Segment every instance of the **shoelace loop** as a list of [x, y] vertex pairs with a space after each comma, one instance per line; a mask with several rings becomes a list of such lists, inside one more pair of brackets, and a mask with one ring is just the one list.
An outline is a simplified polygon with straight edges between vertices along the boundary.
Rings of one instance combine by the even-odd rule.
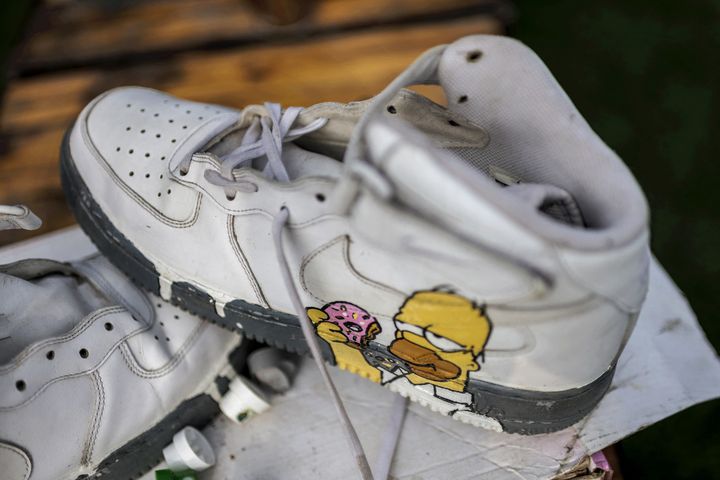
[[[250, 180], [242, 178], [238, 179], [234, 178], [234, 170], [249, 164], [254, 160], [264, 156], [268, 159], [261, 173], [267, 178], [285, 182], [290, 182], [289, 175], [282, 158], [283, 144], [297, 139], [302, 136], [322, 128], [327, 122], [328, 118], [317, 118], [306, 126], [293, 128], [295, 122], [303, 109], [299, 107], [290, 107], [283, 111], [279, 104], [266, 102], [264, 105], [268, 115], [253, 118], [243, 137], [239, 146], [229, 153], [221, 157], [220, 172], [208, 168], [204, 174], [205, 179], [212, 184], [222, 187], [228, 200], [233, 200], [238, 192], [250, 193], [258, 191], [258, 185]], [[190, 159], [180, 165], [179, 173], [182, 177], [188, 173]]]

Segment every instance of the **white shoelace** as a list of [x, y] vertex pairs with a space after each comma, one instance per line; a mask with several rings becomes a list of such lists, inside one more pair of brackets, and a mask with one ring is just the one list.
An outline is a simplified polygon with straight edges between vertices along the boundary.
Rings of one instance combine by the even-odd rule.
[[318, 341], [294, 283], [291, 272], [282, 244], [282, 235], [289, 218], [289, 210], [284, 206], [273, 221], [272, 234], [276, 250], [276, 254], [282, 277], [299, 320], [303, 334], [308, 344], [312, 356], [320, 371], [324, 381], [331, 395], [345, 433], [354, 455], [356, 463], [363, 479], [371, 480], [373, 476], [361, 443], [344, 406], [343, 402], [336, 388], [324, 362]]
[[[294, 107], [282, 111], [279, 104], [265, 103], [268, 116], [254, 119], [245, 133], [240, 146], [230, 153], [222, 157], [221, 172], [211, 169], [205, 170], [205, 177], [210, 183], [223, 187], [228, 198], [233, 199], [238, 192], [257, 192], [257, 185], [250, 180], [242, 179], [236, 180], [232, 174], [235, 169], [248, 164], [255, 159], [266, 156], [268, 161], [262, 171], [266, 177], [287, 183], [290, 179], [282, 158], [283, 144], [323, 127], [328, 119], [316, 119], [305, 127], [291, 128], [302, 109]], [[283, 233], [289, 220], [290, 210], [285, 205], [275, 217], [272, 226], [272, 234], [277, 260], [285, 286], [313, 358], [330, 393], [359, 471], [364, 480], [372, 480], [374, 477], [361, 443], [323, 359], [319, 343], [298, 292], [283, 247]], [[405, 415], [407, 400], [399, 396], [393, 406], [389, 427], [376, 465], [375, 476], [378, 480], [387, 478]], [[187, 163], [180, 166], [181, 171], [187, 171]]]
[[[292, 126], [303, 109], [298, 107], [291, 107], [282, 112], [280, 104], [264, 103], [269, 116], [258, 117], [254, 118], [245, 133], [239, 147], [221, 158], [221, 172], [210, 169], [205, 171], [205, 177], [210, 183], [223, 187], [228, 198], [232, 200], [237, 192], [257, 192], [257, 185], [249, 180], [242, 179], [236, 180], [233, 175], [234, 170], [250, 163], [256, 159], [264, 156], [268, 159], [262, 172], [265, 177], [277, 180], [281, 182], [290, 182], [289, 176], [282, 159], [283, 144], [294, 140], [300, 137], [323, 127], [328, 121], [324, 118], [319, 118], [304, 127], [292, 128]], [[181, 164], [180, 170], [186, 172], [190, 157], [185, 164]]]
[[13, 229], [34, 230], [40, 228], [42, 222], [30, 209], [23, 205], [16, 205], [12, 206], [8, 205], [0, 205], [0, 230], [9, 230]]

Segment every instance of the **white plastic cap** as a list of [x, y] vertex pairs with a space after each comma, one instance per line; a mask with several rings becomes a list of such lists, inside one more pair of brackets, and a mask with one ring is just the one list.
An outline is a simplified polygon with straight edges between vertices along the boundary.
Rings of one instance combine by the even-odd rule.
[[195, 428], [188, 426], [175, 434], [173, 438], [173, 443], [167, 446], [163, 450], [163, 455], [169, 469], [175, 472], [180, 472], [188, 470], [202, 471], [214, 465], [215, 463], [215, 456], [212, 447], [205, 437]]
[[230, 419], [238, 423], [253, 415], [261, 413], [270, 408], [270, 403], [266, 396], [260, 391], [248, 380], [238, 375], [229, 385], [229, 391], [225, 394], [220, 402], [220, 409]]

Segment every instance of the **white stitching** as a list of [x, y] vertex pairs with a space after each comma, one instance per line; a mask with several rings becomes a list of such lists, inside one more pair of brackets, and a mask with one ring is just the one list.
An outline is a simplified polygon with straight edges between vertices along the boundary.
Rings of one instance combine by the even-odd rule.
[[[97, 370], [103, 365], [121, 343], [126, 339], [148, 329], [148, 327], [147, 327], [133, 331], [119, 339], [109, 347], [106, 355], [98, 361], [98, 363], [86, 370], [64, 375], [54, 378], [53, 378], [38, 388], [36, 392], [31, 396], [17, 405], [9, 406], [0, 406], [0, 412], [7, 411], [11, 411], [18, 408], [21, 408], [31, 402], [42, 393], [46, 389], [53, 384], [59, 381], [66, 379], [80, 377]], [[125, 312], [124, 308], [119, 310]], [[105, 315], [100, 315], [99, 318]]]
[[142, 207], [161, 222], [173, 227], [180, 228], [186, 228], [192, 226], [198, 220], [202, 197], [200, 193], [196, 192], [196, 203], [195, 208], [190, 217], [186, 220], [178, 221], [166, 216], [161, 212], [147, 202], [138, 194], [122, 181], [110, 165], [99, 152], [90, 138], [87, 126], [87, 118], [92, 111], [102, 99], [106, 97], [110, 92], [99, 97], [89, 106], [87, 112], [84, 117], [81, 127], [81, 135], [86, 147], [89, 149], [95, 159], [109, 174], [111, 180], [128, 195], [131, 197]]
[[26, 453], [18, 448], [4, 443], [0, 442], [0, 447], [9, 451], [21, 457], [25, 465], [25, 472], [23, 480], [27, 480], [31, 472], [31, 464], [29, 459]]
[[235, 233], [234, 226], [234, 215], [228, 215], [227, 222], [227, 230], [230, 243], [239, 261], [249, 280], [258, 300], [264, 307], [269, 308], [269, 305], [255, 276], [250, 267], [249, 263], [240, 246]]
[[118, 313], [126, 312], [125, 308], [118, 306], [113, 306], [98, 310], [89, 315], [67, 335], [32, 345], [23, 351], [13, 359], [12, 363], [0, 367], [0, 374], [4, 374], [20, 367], [24, 363], [26, 359], [33, 355], [39, 350], [43, 349], [48, 346], [57, 344], [66, 343], [76, 338], [96, 322], [98, 318]]
[[194, 344], [201, 334], [206, 328], [209, 323], [203, 320], [195, 329], [187, 340], [175, 354], [170, 361], [158, 369], [154, 370], [148, 370], [143, 368], [134, 357], [132, 350], [126, 341], [121, 344], [120, 349], [124, 360], [129, 369], [135, 374], [140, 377], [149, 379], [156, 378], [166, 375], [177, 367], [187, 352]]
[[90, 378], [97, 393], [97, 398], [98, 402], [91, 423], [89, 435], [81, 459], [81, 463], [87, 465], [91, 463], [91, 458], [94, 448], [99, 428], [100, 419], [104, 411], [105, 399], [105, 393], [103, 384], [100, 376], [96, 371], [91, 373]]
[[[394, 295], [407, 296], [403, 292], [373, 281], [362, 276], [356, 271], [349, 258], [349, 252], [350, 238], [346, 235], [341, 235], [321, 247], [313, 252], [303, 260], [300, 270], [300, 280], [303, 290], [308, 294], [323, 304], [327, 303], [330, 300], [321, 298], [311, 292], [308, 287], [305, 278], [305, 272], [308, 265], [315, 257], [339, 243], [345, 241], [345, 248], [343, 248], [343, 259], [346, 266], [349, 271], [353, 276], [364, 284], [374, 288], [378, 288]], [[383, 316], [382, 313], [368, 310], [368, 312], [375, 316]]]

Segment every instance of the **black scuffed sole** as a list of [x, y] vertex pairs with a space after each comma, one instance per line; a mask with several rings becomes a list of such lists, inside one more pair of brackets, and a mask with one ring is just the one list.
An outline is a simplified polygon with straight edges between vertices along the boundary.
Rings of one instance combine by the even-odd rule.
[[587, 416], [609, 389], [615, 370], [614, 365], [601, 376], [589, 384], [579, 388], [569, 390], [552, 392], [543, 392], [520, 390], [470, 379], [467, 391], [478, 392], [474, 396], [473, 411], [494, 418], [500, 422], [506, 432], [527, 435], [550, 433], [571, 426]]
[[[220, 412], [219, 404], [207, 393], [202, 393], [184, 401], [173, 411], [155, 425], [110, 454], [97, 466], [92, 474], [79, 476], [76, 480], [130, 480], [138, 478], [156, 466], [163, 458], [162, 449], [171, 443], [174, 435], [188, 425], [202, 431]], [[247, 341], [243, 340], [238, 347], [228, 354], [228, 362], [238, 374], [245, 364], [249, 346]], [[220, 395], [227, 394], [230, 379], [220, 374], [215, 378], [214, 383]]]
[[204, 428], [220, 411], [217, 403], [209, 394], [202, 394], [185, 401], [174, 411], [153, 427], [132, 440], [122, 447], [116, 450], [100, 463], [93, 474], [80, 476], [75, 480], [129, 480], [137, 478], [154, 468], [163, 458], [162, 452], [163, 448], [171, 443], [174, 435], [187, 426], [192, 426], [198, 429]]
[[[590, 412], [609, 388], [615, 369], [613, 365], [601, 376], [586, 386], [564, 391], [548, 392], [514, 389], [471, 379], [466, 390], [474, 396], [473, 410], [499, 421], [505, 432], [529, 435], [554, 432], [575, 424]], [[154, 267], [124, 235], [117, 230], [97, 204], [76, 168], [69, 150], [69, 130], [64, 139], [61, 151], [61, 178], [65, 194], [79, 224], [104, 255], [143, 288], [160, 296], [160, 276]], [[171, 302], [214, 323], [258, 341], [300, 354], [309, 353], [296, 316], [272, 310], [240, 300], [233, 300], [224, 306], [225, 317], [217, 314], [213, 297], [187, 282], [172, 283]], [[332, 353], [326, 343], [322, 342], [326, 362], [334, 364]]]

